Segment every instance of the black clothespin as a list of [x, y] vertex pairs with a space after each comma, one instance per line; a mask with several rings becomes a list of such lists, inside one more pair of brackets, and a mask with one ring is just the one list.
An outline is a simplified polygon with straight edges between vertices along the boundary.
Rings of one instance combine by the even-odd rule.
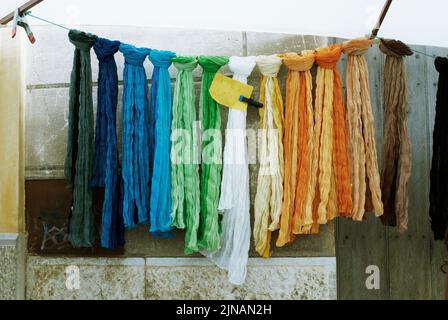
[[16, 38], [15, 37], [17, 33], [17, 26], [24, 28], [31, 43], [34, 44], [36, 40], [30, 27], [27, 20], [26, 15], [20, 15], [20, 11], [18, 7], [15, 11], [14, 15], [12, 33], [12, 38]]
[[249, 98], [242, 96], [240, 96], [239, 101], [247, 103], [247, 104], [259, 109], [261, 109], [265, 106], [263, 104], [259, 102]]

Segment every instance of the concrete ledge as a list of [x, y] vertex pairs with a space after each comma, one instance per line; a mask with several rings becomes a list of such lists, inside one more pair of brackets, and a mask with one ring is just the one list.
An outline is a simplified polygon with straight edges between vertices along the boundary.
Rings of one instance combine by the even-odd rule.
[[48, 258], [35, 256], [29, 258], [27, 268], [27, 299], [34, 300], [120, 300], [124, 299], [140, 300], [144, 299], [145, 273], [145, 260], [142, 258], [121, 259], [113, 258], [109, 259], [95, 258]]
[[19, 236], [18, 234], [0, 234], [0, 246], [15, 246], [18, 240]]
[[[312, 257], [308, 258], [274, 258], [270, 259], [254, 258], [250, 258], [248, 265], [249, 267], [258, 266], [279, 266], [283, 267], [290, 266], [325, 266], [329, 268], [336, 268], [336, 259], [333, 257]], [[204, 258], [146, 258], [146, 266], [164, 266], [168, 267], [175, 266], [215, 266], [215, 264], [208, 259]]]
[[73, 265], [86, 267], [87, 266], [145, 266], [145, 258], [59, 258], [61, 257], [53, 258], [49, 258], [37, 256], [28, 256], [28, 264], [34, 266], [62, 266]]
[[227, 280], [227, 273], [216, 267], [209, 260], [200, 258], [158, 259], [150, 258], [146, 260], [146, 299], [184, 299], [188, 300], [201, 299], [223, 300], [232, 299], [242, 300], [281, 299], [306, 300], [324, 300], [337, 299], [336, 292], [336, 258], [274, 258], [269, 260], [253, 258], [249, 260], [246, 282], [243, 286], [233, 286]]
[[[336, 258], [276, 258], [268, 260], [262, 259], [250, 259], [247, 280], [244, 286], [233, 286], [227, 280], [227, 274], [205, 258], [130, 258], [126, 259], [114, 258], [49, 258], [34, 256], [28, 258], [27, 275], [27, 298], [48, 300], [57, 299], [149, 299], [153, 300], [166, 299], [217, 299], [221, 300], [232, 299], [272, 299], [321, 300], [336, 299]], [[70, 286], [72, 279], [78, 280], [79, 286], [74, 285]]]

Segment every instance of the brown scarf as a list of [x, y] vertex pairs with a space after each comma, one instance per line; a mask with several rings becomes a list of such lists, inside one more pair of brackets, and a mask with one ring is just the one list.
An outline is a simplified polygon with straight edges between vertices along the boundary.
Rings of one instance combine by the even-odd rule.
[[387, 40], [381, 39], [380, 49], [386, 56], [384, 76], [384, 128], [382, 170], [381, 174], [382, 178], [381, 186], [384, 205], [384, 214], [382, 218], [383, 223], [388, 226], [396, 226], [400, 232], [407, 230], [408, 220], [408, 184], [411, 174], [412, 159], [411, 158], [411, 148], [407, 125], [408, 104], [405, 67], [404, 61], [403, 57], [413, 55], [412, 50], [402, 42], [394, 40]]

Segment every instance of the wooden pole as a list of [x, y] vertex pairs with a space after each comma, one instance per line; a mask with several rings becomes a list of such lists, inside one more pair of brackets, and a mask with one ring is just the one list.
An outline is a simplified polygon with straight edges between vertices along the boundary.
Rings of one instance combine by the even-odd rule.
[[[31, 0], [19, 7], [19, 13], [22, 14], [27, 11], [34, 7], [38, 4], [42, 2], [44, 0]], [[1, 19], [0, 20], [0, 24], [4, 25], [13, 20], [14, 16], [14, 12], [12, 12]]]
[[441, 271], [445, 274], [446, 278], [445, 291], [445, 300], [447, 300], [448, 302], [448, 261], [441, 267]]
[[446, 275], [446, 287], [445, 296], [445, 300], [447, 300], [448, 302], [448, 272]]
[[371, 39], [375, 38], [377, 35], [385, 18], [390, 7], [392, 3], [392, 0], [387, 0], [383, 8], [377, 23], [371, 34]]

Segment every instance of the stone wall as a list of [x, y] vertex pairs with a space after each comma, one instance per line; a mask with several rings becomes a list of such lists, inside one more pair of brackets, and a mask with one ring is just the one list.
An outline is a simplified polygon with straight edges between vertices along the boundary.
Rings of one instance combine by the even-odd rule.
[[[247, 284], [239, 289], [228, 285], [225, 274], [204, 259], [183, 258], [183, 234], [179, 233], [176, 238], [167, 240], [151, 239], [145, 226], [126, 233], [127, 244], [124, 259], [93, 258], [93, 259], [30, 257], [27, 272], [27, 298], [33, 299], [124, 298], [147, 299], [170, 298], [205, 298], [210, 299], [233, 298], [242, 299], [257, 298], [336, 299], [334, 226], [331, 224], [322, 228], [322, 232], [316, 236], [300, 237], [293, 245], [275, 251], [273, 260], [267, 261], [251, 259]], [[35, 46], [27, 45], [26, 84], [26, 179], [31, 180], [62, 179], [66, 144], [68, 91], [73, 52], [73, 46], [69, 43], [66, 31], [50, 27], [34, 27], [37, 40]], [[80, 28], [107, 38], [116, 39], [139, 46], [176, 51], [180, 55], [250, 55], [269, 54], [310, 49], [326, 46], [327, 38], [306, 36], [235, 32], [201, 31], [124, 27], [107, 27], [88, 26]], [[79, 266], [82, 279], [88, 279], [80, 289], [72, 292], [65, 288], [65, 267], [70, 265]], [[257, 129], [260, 123], [257, 110], [248, 110], [248, 128]], [[255, 196], [258, 167], [251, 164], [251, 195], [252, 203]], [[254, 96], [258, 97], [260, 77], [257, 69], [248, 82], [256, 87]], [[97, 59], [92, 51], [93, 80], [97, 79], [98, 73]], [[124, 62], [121, 54], [116, 54], [120, 81]], [[201, 71], [199, 67], [195, 72], [196, 87], [199, 92]], [[119, 144], [121, 140], [121, 100], [118, 117]], [[283, 68], [280, 78], [283, 92], [287, 73]], [[147, 60], [145, 66], [149, 80], [152, 73], [152, 66]], [[223, 128], [227, 120], [227, 111], [223, 109]], [[175, 70], [171, 67], [170, 71], [174, 84]], [[308, 257], [331, 257], [327, 259], [314, 259]], [[94, 87], [94, 101], [96, 105], [96, 87]], [[252, 248], [250, 256], [257, 257]], [[228, 74], [228, 67], [222, 70]]]

